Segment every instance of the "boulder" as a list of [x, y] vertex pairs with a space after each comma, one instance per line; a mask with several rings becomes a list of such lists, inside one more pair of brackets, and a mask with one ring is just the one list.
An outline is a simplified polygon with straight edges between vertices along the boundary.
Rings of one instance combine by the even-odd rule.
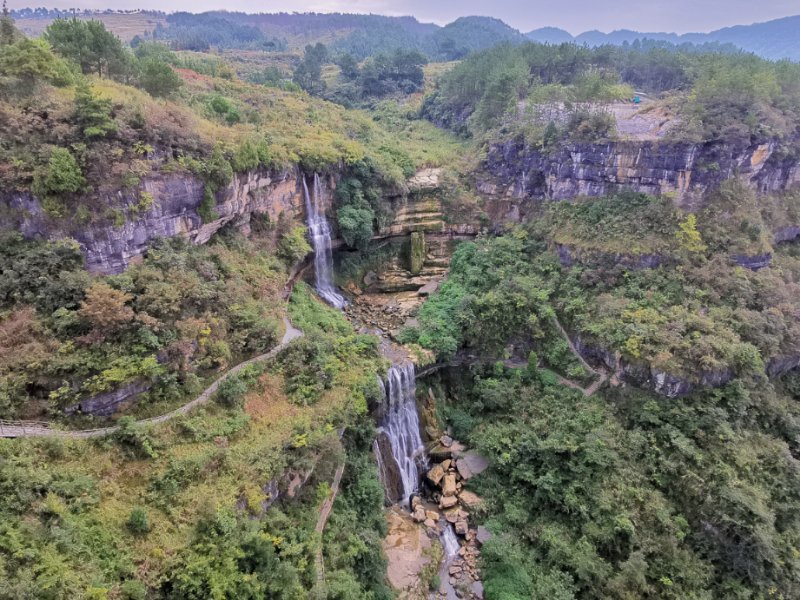
[[467, 534], [468, 530], [468, 524], [467, 520], [463, 519], [455, 523], [454, 527], [456, 534], [463, 536]]
[[436, 522], [430, 519], [426, 519], [424, 522], [424, 525], [429, 528], [431, 529], [436, 528]]
[[492, 536], [492, 535], [486, 528], [482, 526], [478, 526], [476, 533], [476, 539], [478, 543], [482, 545], [488, 541]]
[[441, 465], [444, 471], [447, 471], [450, 467], [452, 463], [452, 459], [447, 459], [443, 461], [442, 460]]
[[426, 511], [425, 514], [426, 519], [430, 519], [434, 521], [438, 521], [440, 518], [440, 514], [435, 511]]
[[431, 468], [428, 472], [426, 476], [430, 482], [438, 486], [440, 482], [445, 475], [445, 471], [440, 464], [438, 464]]
[[442, 486], [442, 492], [443, 496], [455, 496], [457, 492], [456, 477], [455, 473], [448, 473], [444, 475], [444, 480]]
[[368, 287], [375, 283], [378, 279], [377, 274], [373, 271], [368, 271], [365, 275], [363, 279], [364, 285]]
[[457, 505], [458, 501], [457, 496], [443, 496], [439, 502], [439, 508], [444, 509], [451, 508]]
[[425, 509], [422, 505], [418, 505], [415, 509], [412, 515], [412, 519], [418, 523], [425, 521], [427, 517]]
[[466, 490], [462, 490], [458, 495], [459, 500], [464, 506], [468, 508], [472, 508], [480, 506], [483, 502], [482, 498], [481, 498], [476, 494], [470, 491]]
[[460, 476], [465, 480], [467, 480], [488, 468], [489, 464], [487, 459], [474, 452], [467, 452], [456, 461], [456, 467]]
[[450, 436], [444, 435], [442, 436], [441, 436], [439, 440], [442, 446], [446, 448], [450, 448], [453, 444], [453, 440]]

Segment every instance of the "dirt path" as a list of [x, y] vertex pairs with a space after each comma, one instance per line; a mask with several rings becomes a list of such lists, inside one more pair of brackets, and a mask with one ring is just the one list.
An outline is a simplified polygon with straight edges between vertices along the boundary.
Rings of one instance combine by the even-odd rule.
[[552, 318], [552, 322], [558, 330], [567, 343], [572, 353], [579, 361], [585, 369], [596, 375], [601, 375], [601, 373], [588, 364], [575, 347], [571, 339], [561, 324], [557, 317], [553, 314]]
[[[328, 519], [332, 510], [334, 502], [338, 493], [341, 480], [346, 463], [342, 461], [335, 473], [331, 488], [331, 493], [329, 498], [324, 501], [314, 530], [321, 536]], [[324, 581], [324, 561], [321, 545], [317, 555], [315, 561], [318, 582]]]
[[[268, 360], [276, 356], [280, 352], [293, 340], [303, 336], [302, 332], [294, 327], [286, 316], [284, 318], [285, 332], [279, 344], [266, 353], [252, 358], [237, 365], [225, 373], [215, 381], [197, 397], [176, 409], [163, 415], [137, 421], [137, 424], [153, 424], [162, 423], [184, 414], [199, 406], [208, 402], [212, 397], [222, 382], [250, 365]], [[27, 437], [40, 437], [44, 436], [82, 439], [107, 435], [117, 430], [117, 426], [96, 429], [69, 431], [54, 429], [50, 427], [48, 423], [36, 422], [30, 422], [0, 421], [0, 437], [10, 438]]]

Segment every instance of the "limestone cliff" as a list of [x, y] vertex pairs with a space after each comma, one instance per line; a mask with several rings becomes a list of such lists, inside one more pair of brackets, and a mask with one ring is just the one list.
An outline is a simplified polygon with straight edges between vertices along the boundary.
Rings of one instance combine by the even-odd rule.
[[[216, 220], [205, 223], [198, 212], [204, 196], [204, 184], [199, 178], [186, 172], [154, 173], [143, 179], [140, 189], [128, 191], [118, 190], [107, 202], [124, 208], [125, 220], [120, 224], [101, 221], [85, 224], [63, 219], [54, 219], [46, 214], [40, 201], [27, 191], [0, 196], [3, 213], [2, 228], [20, 231], [25, 237], [52, 239], [71, 237], [79, 243], [85, 254], [88, 270], [102, 273], [118, 273], [143, 254], [155, 239], [183, 235], [195, 243], [204, 243], [226, 224], [232, 223], [246, 229], [253, 213], [264, 213], [274, 222], [282, 214], [290, 218], [304, 218], [301, 173], [296, 169], [281, 171], [261, 170], [235, 176], [232, 182], [217, 193]], [[139, 215], [134, 208], [142, 190], [153, 197], [152, 205]]]
[[694, 209], [700, 205], [705, 194], [725, 180], [735, 176], [742, 178], [760, 192], [780, 191], [800, 183], [800, 158], [787, 151], [774, 140], [749, 145], [647, 141], [624, 141], [599, 144], [568, 144], [553, 152], [546, 153], [519, 140], [491, 145], [477, 175], [477, 186], [482, 193], [491, 198], [490, 215], [493, 222], [519, 220], [530, 208], [534, 199], [560, 200], [581, 196], [603, 196], [625, 188], [656, 195], [672, 194], [680, 207]]

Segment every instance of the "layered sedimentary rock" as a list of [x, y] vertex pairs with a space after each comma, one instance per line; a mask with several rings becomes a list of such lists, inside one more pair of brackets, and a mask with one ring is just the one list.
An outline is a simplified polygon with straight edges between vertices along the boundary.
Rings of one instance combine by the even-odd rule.
[[[51, 218], [45, 212], [40, 201], [27, 191], [0, 196], [0, 204], [4, 204], [3, 228], [18, 230], [27, 237], [48, 239], [73, 238], [79, 243], [86, 256], [86, 265], [89, 270], [102, 273], [118, 273], [144, 253], [155, 239], [181, 235], [196, 243], [205, 243], [226, 224], [232, 223], [246, 229], [253, 213], [264, 213], [274, 222], [282, 213], [291, 218], [302, 218], [304, 212], [301, 180], [298, 170], [276, 171], [259, 170], [235, 176], [232, 182], [216, 194], [215, 219], [204, 223], [199, 211], [204, 198], [204, 184], [198, 177], [185, 172], [155, 173], [143, 179], [141, 190], [131, 191], [120, 190], [106, 200], [109, 205], [122, 206], [126, 220], [120, 225], [102, 221], [85, 224]], [[133, 213], [142, 190], [153, 198], [152, 206], [140, 214]]]
[[767, 141], [751, 144], [697, 143], [652, 141], [638, 142], [612, 142], [601, 144], [566, 144], [555, 152], [545, 153], [519, 140], [492, 144], [477, 176], [478, 189], [491, 198], [490, 216], [494, 222], [520, 219], [537, 199], [559, 200], [582, 196], [605, 196], [626, 188], [655, 195], [671, 194], [682, 208], [696, 209], [707, 192], [731, 177], [739, 177], [761, 192], [780, 191], [800, 183], [800, 159], [780, 150], [777, 142]]

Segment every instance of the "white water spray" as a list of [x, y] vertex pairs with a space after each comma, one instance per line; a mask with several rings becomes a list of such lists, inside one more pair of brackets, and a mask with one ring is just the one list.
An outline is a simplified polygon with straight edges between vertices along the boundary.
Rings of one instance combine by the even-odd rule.
[[325, 214], [324, 205], [322, 199], [323, 195], [321, 182], [319, 177], [315, 172], [314, 177], [314, 191], [312, 200], [305, 177], [303, 177], [303, 185], [308, 227], [314, 250], [315, 286], [319, 295], [335, 308], [342, 309], [346, 303], [345, 299], [337, 292], [332, 282], [333, 264], [331, 245], [331, 230]]

